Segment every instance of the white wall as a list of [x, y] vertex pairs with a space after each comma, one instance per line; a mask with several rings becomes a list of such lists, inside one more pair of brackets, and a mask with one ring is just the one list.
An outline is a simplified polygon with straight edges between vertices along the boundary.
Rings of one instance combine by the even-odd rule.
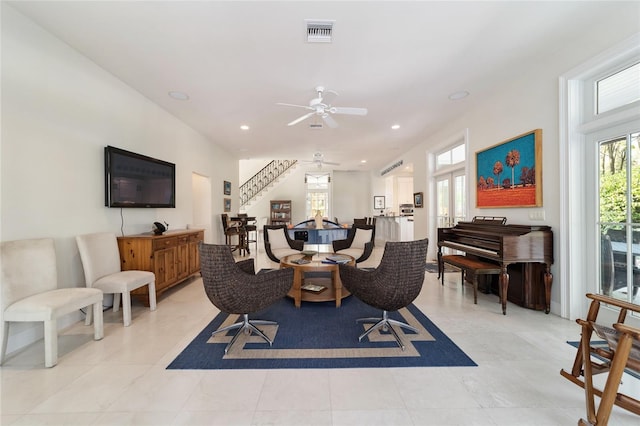
[[[370, 172], [347, 171], [334, 171], [333, 176], [333, 216], [338, 218], [341, 223], [352, 223], [354, 218], [360, 218], [373, 215], [373, 204], [372, 181]], [[334, 220], [331, 216], [330, 220]]]
[[[411, 150], [391, 162], [402, 159], [406, 162], [412, 161], [414, 165], [414, 192], [424, 192], [427, 205], [435, 203], [427, 162], [428, 153], [436, 151], [447, 141], [451, 140], [467, 130], [469, 135], [468, 158], [469, 165], [468, 176], [470, 218], [476, 215], [505, 216], [510, 224], [548, 225], [554, 230], [554, 264], [551, 269], [554, 276], [551, 311], [559, 315], [561, 310], [560, 301], [561, 288], [571, 284], [558, 280], [564, 262], [559, 253], [560, 197], [560, 168], [564, 166], [559, 163], [559, 76], [610, 46], [628, 37], [634, 29], [633, 24], [626, 29], [602, 22], [585, 30], [585, 35], [569, 40], [552, 53], [554, 66], [538, 67], [533, 57], [529, 72], [505, 83], [501, 90], [484, 99], [474, 99], [473, 94], [467, 99], [458, 102], [471, 102], [478, 105], [472, 112], [461, 115], [449, 123], [444, 123], [440, 129]], [[539, 209], [521, 208], [476, 209], [475, 186], [475, 153], [486, 148], [521, 134], [538, 128], [543, 130], [542, 158], [543, 186], [543, 207]], [[435, 228], [436, 224], [430, 222], [429, 208], [414, 210], [414, 239], [430, 237], [429, 258], [434, 258], [437, 251]], [[545, 221], [529, 220], [529, 213], [533, 210], [544, 210]]]
[[[371, 172], [341, 171], [332, 171], [333, 202], [331, 221], [336, 215], [341, 223], [351, 223], [355, 217], [371, 216], [373, 212], [373, 198], [372, 189], [376, 180]], [[306, 200], [306, 188], [304, 183], [305, 171], [317, 171], [317, 167], [313, 165], [298, 164], [265, 194], [244, 209], [250, 216], [261, 217], [269, 217], [269, 201], [281, 199], [292, 201], [292, 223], [296, 224], [308, 219], [305, 206]], [[251, 167], [251, 163], [246, 164], [244, 159], [241, 163], [241, 170], [246, 167]]]
[[[58, 278], [60, 287], [84, 286], [84, 277], [74, 238], [78, 234], [102, 231], [131, 234], [151, 231], [151, 223], [158, 220], [168, 222], [171, 229], [181, 229], [194, 222], [192, 207], [192, 172], [210, 178], [212, 190], [212, 241], [223, 242], [219, 228], [219, 214], [222, 210], [222, 180], [229, 180], [235, 188], [238, 181], [238, 162], [234, 156], [216, 146], [189, 127], [20, 14], [2, 2], [2, 92], [0, 240], [4, 241], [31, 238], [50, 237], [55, 239], [58, 259]], [[176, 163], [176, 209], [122, 209], [125, 222], [121, 223], [120, 209], [104, 208], [104, 170], [103, 149], [106, 144]], [[9, 352], [42, 336], [41, 325], [12, 324]], [[77, 315], [62, 321], [62, 325], [79, 320]], [[237, 210], [237, 196], [231, 209]]]

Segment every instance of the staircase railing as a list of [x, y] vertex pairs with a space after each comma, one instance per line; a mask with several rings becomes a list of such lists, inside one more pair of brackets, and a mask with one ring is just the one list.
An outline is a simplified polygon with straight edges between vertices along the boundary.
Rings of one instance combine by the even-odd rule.
[[280, 176], [297, 163], [297, 160], [273, 160], [262, 169], [240, 186], [239, 192], [240, 200], [240, 206], [243, 206], [256, 197], [266, 188]]

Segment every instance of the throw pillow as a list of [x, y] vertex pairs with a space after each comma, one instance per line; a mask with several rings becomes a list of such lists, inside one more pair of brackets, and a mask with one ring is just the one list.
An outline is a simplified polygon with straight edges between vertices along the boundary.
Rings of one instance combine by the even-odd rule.
[[270, 244], [272, 250], [290, 248], [285, 236], [284, 233], [287, 230], [279, 229], [267, 229], [268, 235], [268, 240]]
[[364, 229], [356, 228], [355, 236], [351, 245], [351, 248], [356, 248], [364, 250], [365, 244], [371, 241], [372, 234], [373, 230], [369, 229], [365, 230]]

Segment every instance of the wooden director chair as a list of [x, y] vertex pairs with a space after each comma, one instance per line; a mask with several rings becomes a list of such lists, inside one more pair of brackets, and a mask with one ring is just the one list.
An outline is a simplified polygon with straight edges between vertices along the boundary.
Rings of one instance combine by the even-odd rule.
[[[560, 374], [574, 383], [585, 389], [587, 420], [580, 419], [577, 425], [607, 425], [614, 404], [640, 416], [640, 401], [630, 396], [618, 392], [618, 388], [625, 369], [640, 373], [640, 329], [624, 324], [628, 311], [640, 313], [640, 305], [633, 304], [606, 296], [593, 294], [587, 294], [588, 299], [592, 299], [586, 320], [578, 319], [577, 322], [582, 328], [581, 338], [572, 370], [569, 372], [561, 370]], [[617, 322], [613, 324], [613, 328], [596, 323], [596, 321], [601, 303], [620, 308]], [[593, 375], [608, 372], [607, 380], [602, 390], [595, 387], [593, 383]], [[591, 342], [591, 338], [594, 332], [607, 343], [605, 347], [596, 345]], [[595, 396], [600, 397], [600, 403], [596, 411]], [[597, 356], [603, 361], [595, 361], [591, 355]]]

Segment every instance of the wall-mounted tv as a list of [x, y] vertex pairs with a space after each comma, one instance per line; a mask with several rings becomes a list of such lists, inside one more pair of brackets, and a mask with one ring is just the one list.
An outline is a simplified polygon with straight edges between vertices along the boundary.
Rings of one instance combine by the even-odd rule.
[[165, 208], [175, 208], [175, 164], [110, 146], [104, 148], [105, 160], [105, 206], [112, 207]]

